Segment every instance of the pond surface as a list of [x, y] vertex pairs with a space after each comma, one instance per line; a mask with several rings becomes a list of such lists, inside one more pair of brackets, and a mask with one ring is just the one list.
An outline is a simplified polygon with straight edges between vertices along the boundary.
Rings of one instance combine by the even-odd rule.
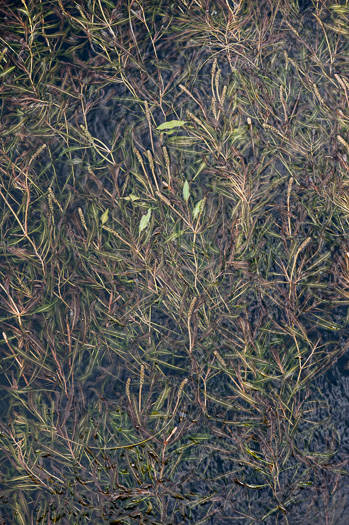
[[104, 0], [82, 2], [33, 0], [0, 5], [0, 205], [0, 322], [1, 326], [0, 399], [0, 524], [197, 524], [336, 525], [348, 522], [349, 262], [349, 202], [348, 193], [349, 115], [348, 6], [332, 1], [243, 2], [191, 0], [168, 1]]

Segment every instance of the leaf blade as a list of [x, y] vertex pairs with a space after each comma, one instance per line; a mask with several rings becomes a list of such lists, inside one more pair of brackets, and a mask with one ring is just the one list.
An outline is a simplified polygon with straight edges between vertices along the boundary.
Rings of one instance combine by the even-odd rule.
[[105, 209], [107, 210], [102, 214], [101, 219], [102, 225], [106, 223], [108, 221], [108, 217], [109, 209]]
[[196, 205], [193, 211], [193, 216], [195, 220], [198, 216], [201, 210], [201, 206], [202, 206], [203, 199], [201, 199]]
[[139, 232], [142, 232], [148, 226], [151, 216], [151, 208], [149, 208], [147, 214], [143, 215], [140, 222], [139, 227]]
[[188, 202], [190, 195], [190, 190], [188, 180], [186, 180], [183, 186], [183, 197], [186, 203], [187, 202]]
[[174, 129], [174, 128], [183, 126], [187, 121], [175, 120], [171, 120], [173, 121], [168, 121], [163, 123], [156, 128], [158, 130]]

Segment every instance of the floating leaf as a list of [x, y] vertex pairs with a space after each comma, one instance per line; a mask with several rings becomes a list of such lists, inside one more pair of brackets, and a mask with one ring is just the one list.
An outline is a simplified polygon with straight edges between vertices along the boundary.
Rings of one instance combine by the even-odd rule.
[[149, 208], [147, 214], [143, 216], [140, 222], [139, 227], [139, 232], [143, 231], [148, 225], [149, 222], [151, 217], [151, 208]]
[[193, 211], [193, 216], [195, 220], [199, 214], [200, 213], [203, 200], [202, 198], [196, 205]]
[[186, 180], [183, 187], [183, 197], [186, 202], [188, 202], [189, 196], [190, 198], [190, 193], [189, 184], [187, 180]]
[[109, 209], [105, 209], [107, 210], [102, 214], [101, 218], [102, 224], [105, 224], [106, 223], [108, 219], [108, 215]]
[[174, 128], [183, 126], [187, 121], [176, 120], [171, 120], [173, 121], [164, 122], [155, 129], [160, 130], [172, 129]]

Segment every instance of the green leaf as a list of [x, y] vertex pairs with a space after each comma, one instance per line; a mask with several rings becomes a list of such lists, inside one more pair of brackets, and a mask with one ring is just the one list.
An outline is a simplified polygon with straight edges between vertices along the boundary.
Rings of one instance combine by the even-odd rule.
[[31, 311], [32, 314], [35, 314], [50, 310], [58, 301], [58, 299], [57, 299], [52, 302], [53, 303], [45, 304], [40, 306], [36, 309]]
[[203, 161], [200, 165], [198, 170], [193, 179], [194, 181], [195, 179], [202, 171], [206, 166], [206, 163], [204, 162]]
[[11, 67], [10, 67], [6, 69], [0, 73], [0, 78], [3, 77], [13, 71], [16, 67], [17, 66], [13, 66]]
[[165, 122], [160, 125], [155, 129], [159, 130], [172, 129], [174, 128], [183, 126], [187, 121], [176, 120], [172, 120], [172, 121]]
[[67, 148], [66, 148], [59, 154], [58, 159], [62, 157], [64, 155], [70, 152], [79, 150], [80, 152], [83, 149], [87, 149], [87, 148], [80, 145], [78, 146], [71, 146]]
[[185, 233], [184, 230], [180, 230], [179, 232], [175, 232], [171, 234], [168, 238], [165, 239], [165, 243], [167, 243], [171, 241], [176, 239]]
[[[175, 136], [168, 139], [167, 143], [174, 146], [181, 147], [191, 147], [197, 143], [200, 142], [200, 139], [196, 137], [186, 136]], [[188, 152], [192, 154], [192, 151], [187, 150]]]
[[201, 210], [201, 207], [203, 200], [200, 200], [196, 205], [193, 211], [193, 216], [195, 220], [198, 216]]
[[165, 133], [167, 135], [171, 135], [176, 132], [176, 129], [174, 129], [172, 130], [166, 131], [162, 131], [162, 133]]
[[186, 202], [188, 202], [189, 196], [190, 198], [190, 193], [189, 184], [187, 180], [186, 180], [183, 187], [183, 197]]
[[79, 157], [74, 157], [76, 158], [68, 159], [64, 162], [69, 165], [74, 165], [81, 164], [83, 161], [83, 159]]
[[139, 232], [143, 231], [148, 225], [149, 222], [151, 217], [151, 208], [149, 208], [147, 214], [143, 216], [140, 222], [139, 227]]
[[193, 441], [195, 443], [197, 443], [203, 440], [211, 439], [211, 434], [205, 433], [196, 433], [198, 434], [193, 434], [189, 436], [189, 439]]
[[106, 223], [108, 219], [108, 215], [109, 209], [108, 209], [102, 214], [101, 218], [102, 224], [105, 224]]
[[124, 200], [128, 200], [132, 201], [132, 202], [140, 199], [141, 198], [133, 194], [131, 194], [128, 196], [123, 198]]

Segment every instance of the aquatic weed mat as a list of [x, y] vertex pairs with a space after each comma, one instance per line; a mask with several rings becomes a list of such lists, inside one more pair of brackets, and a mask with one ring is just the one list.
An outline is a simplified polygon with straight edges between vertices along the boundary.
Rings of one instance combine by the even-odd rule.
[[343, 522], [348, 514], [345, 493], [347, 454], [327, 400], [313, 382], [338, 360], [347, 360], [349, 287], [348, 196], [349, 111], [348, 6], [330, 2], [145, 1], [29, 1], [0, 3], [0, 143], [1, 407], [0, 519], [4, 524], [159, 523], [327, 524]]

